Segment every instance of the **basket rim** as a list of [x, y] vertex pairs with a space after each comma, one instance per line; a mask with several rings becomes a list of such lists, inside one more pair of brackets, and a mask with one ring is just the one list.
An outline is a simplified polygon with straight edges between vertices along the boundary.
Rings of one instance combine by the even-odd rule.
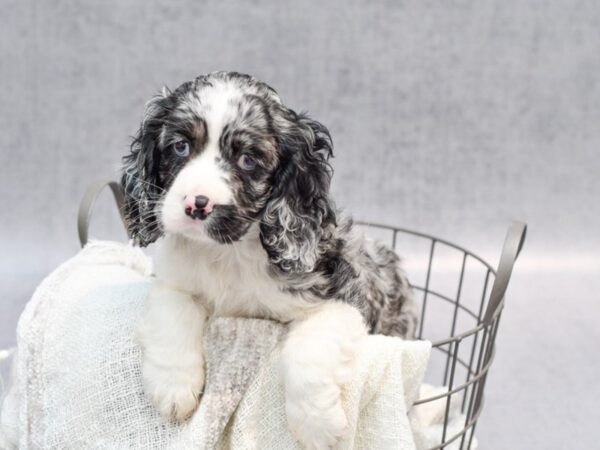
[[496, 275], [496, 270], [486, 261], [481, 257], [466, 248], [445, 239], [426, 233], [407, 228], [377, 222], [373, 222], [362, 220], [358, 220], [353, 223], [363, 226], [371, 226], [386, 229], [395, 232], [400, 232], [414, 235], [420, 237], [430, 239], [431, 241], [438, 242], [463, 252], [472, 257], [481, 263], [495, 275]]
[[[438, 242], [462, 252], [466, 255], [470, 256], [481, 263], [490, 273], [496, 276], [496, 271], [489, 263], [479, 256], [459, 245], [449, 241], [430, 234], [410, 229], [377, 222], [373, 222], [361, 220], [357, 220], [355, 223], [361, 226], [381, 228], [394, 232], [394, 235], [399, 232], [413, 235], [431, 240], [433, 246], [437, 242]], [[463, 332], [438, 341], [432, 341], [432, 347], [440, 347], [451, 344], [458, 341], [461, 341], [470, 336], [493, 324], [496, 319], [500, 314], [504, 306], [504, 296], [500, 303], [488, 321], [482, 318], [478, 320], [478, 325]], [[418, 287], [425, 291], [425, 287]], [[489, 302], [489, 293], [486, 293]]]

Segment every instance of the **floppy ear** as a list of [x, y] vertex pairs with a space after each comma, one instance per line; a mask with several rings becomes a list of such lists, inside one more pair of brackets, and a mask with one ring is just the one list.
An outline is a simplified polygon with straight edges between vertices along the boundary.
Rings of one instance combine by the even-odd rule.
[[319, 256], [321, 240], [327, 232], [328, 225], [335, 224], [335, 213], [329, 197], [329, 188], [332, 172], [328, 159], [332, 154], [332, 142], [328, 130], [320, 123], [310, 119], [304, 114], [297, 114], [290, 110], [286, 110], [282, 121], [278, 121], [282, 128], [278, 135], [281, 157], [280, 166], [274, 177], [272, 194], [265, 207], [260, 227], [262, 244], [267, 252], [270, 262], [284, 272], [291, 273], [309, 272], [313, 270]]
[[162, 93], [150, 100], [146, 105], [143, 121], [130, 147], [130, 153], [123, 158], [123, 171], [121, 181], [125, 196], [124, 213], [129, 235], [136, 245], [144, 247], [157, 240], [162, 233], [155, 208], [164, 191], [159, 175], [160, 153], [160, 136], [164, 121], [171, 108], [170, 92], [164, 87]]

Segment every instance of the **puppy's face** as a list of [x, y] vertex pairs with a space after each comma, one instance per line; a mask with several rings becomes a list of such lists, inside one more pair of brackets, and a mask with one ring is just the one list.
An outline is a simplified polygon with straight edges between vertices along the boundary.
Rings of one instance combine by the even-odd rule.
[[132, 238], [144, 246], [164, 233], [177, 234], [193, 239], [228, 244], [242, 239], [253, 222], [259, 222], [263, 245], [274, 263], [280, 265], [282, 269], [296, 267], [306, 256], [292, 250], [302, 244], [294, 239], [316, 240], [321, 228], [334, 220], [328, 197], [330, 174], [327, 159], [332, 150], [328, 131], [320, 124], [283, 106], [274, 90], [252, 77], [235, 73], [218, 72], [198, 78], [181, 86], [173, 92], [166, 91], [149, 102], [140, 130], [132, 145], [132, 153], [126, 156], [122, 182], [126, 193], [126, 214]]
[[166, 192], [157, 214], [164, 232], [184, 235], [193, 239], [213, 240], [219, 243], [231, 243], [242, 238], [250, 226], [259, 216], [271, 194], [275, 172], [281, 161], [273, 125], [276, 101], [274, 95], [268, 91], [259, 92], [255, 89], [226, 82], [214, 82], [210, 85], [188, 86], [172, 97], [168, 115], [164, 118], [159, 138], [159, 151], [161, 155], [160, 173], [159, 177]]

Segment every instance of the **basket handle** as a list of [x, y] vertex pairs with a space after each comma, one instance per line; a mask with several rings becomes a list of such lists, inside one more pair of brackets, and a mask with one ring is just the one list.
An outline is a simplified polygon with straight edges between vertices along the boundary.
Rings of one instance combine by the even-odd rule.
[[515, 262], [522, 248], [526, 237], [527, 225], [522, 222], [513, 222], [509, 228], [506, 236], [494, 283], [491, 292], [489, 300], [484, 317], [484, 322], [489, 324], [505, 295]]
[[78, 232], [81, 248], [87, 244], [89, 227], [94, 206], [100, 194], [104, 188], [108, 186], [112, 192], [114, 198], [118, 208], [121, 219], [125, 226], [125, 220], [123, 214], [124, 196], [122, 188], [120, 184], [112, 180], [104, 179], [95, 182], [89, 186], [80, 203], [77, 222]]

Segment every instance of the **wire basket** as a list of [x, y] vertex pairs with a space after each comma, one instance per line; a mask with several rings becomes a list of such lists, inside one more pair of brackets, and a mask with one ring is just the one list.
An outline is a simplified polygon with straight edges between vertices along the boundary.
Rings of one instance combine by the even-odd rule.
[[[494, 359], [495, 349], [495, 340], [504, 304], [504, 297], [514, 264], [524, 242], [527, 225], [517, 222], [512, 224], [508, 231], [497, 271], [479, 256], [451, 242], [423, 233], [386, 225], [359, 222], [368, 235], [388, 244], [402, 256], [415, 295], [420, 304], [420, 320], [417, 332], [417, 339], [429, 339], [434, 343], [426, 377], [432, 384], [444, 386], [443, 392], [415, 402], [414, 408], [433, 402], [445, 402], [444, 416], [439, 444], [429, 449], [442, 449], [452, 444], [453, 448], [470, 449], [478, 419], [482, 413], [486, 379]], [[459, 409], [464, 416], [460, 431], [449, 432], [449, 418], [451, 409]]]
[[[433, 402], [446, 402], [439, 444], [428, 450], [442, 449], [452, 444], [453, 448], [471, 449], [475, 429], [483, 407], [485, 382], [494, 358], [496, 337], [504, 303], [504, 297], [514, 265], [525, 239], [526, 224], [518, 222], [513, 223], [508, 231], [497, 270], [479, 256], [451, 242], [423, 233], [386, 225], [358, 222], [370, 236], [387, 243], [403, 257], [409, 280], [421, 307], [417, 339], [431, 339], [433, 348], [426, 377], [432, 384], [444, 386], [444, 392], [415, 401], [414, 408]], [[94, 205], [101, 191], [106, 187], [110, 188], [121, 213], [124, 195], [119, 184], [111, 180], [100, 180], [89, 187], [80, 205], [78, 219], [79, 238], [82, 246], [87, 242], [89, 225]], [[464, 425], [460, 431], [449, 433], [449, 417], [451, 408], [459, 408], [464, 417]]]

